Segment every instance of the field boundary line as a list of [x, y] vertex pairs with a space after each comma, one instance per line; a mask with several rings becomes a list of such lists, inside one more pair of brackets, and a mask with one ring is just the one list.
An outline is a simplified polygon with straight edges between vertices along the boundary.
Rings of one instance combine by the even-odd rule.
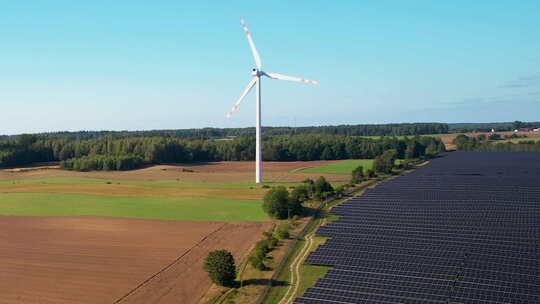
[[223, 229], [228, 223], [224, 223], [215, 230], [205, 236], [197, 243], [175, 259], [170, 263], [148, 278], [126, 293], [125, 295], [121, 297], [113, 303], [115, 304], [119, 303], [124, 300], [140, 288], [145, 285], [153, 279], [170, 268], [174, 265], [178, 263], [182, 258], [188, 254], [195, 248], [202, 244], [205, 241], [212, 235]]

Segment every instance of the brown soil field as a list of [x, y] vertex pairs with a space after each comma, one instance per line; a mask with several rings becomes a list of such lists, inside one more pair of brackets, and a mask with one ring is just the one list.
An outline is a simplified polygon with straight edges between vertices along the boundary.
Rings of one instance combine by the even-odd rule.
[[102, 217], [24, 217], [0, 216], [0, 303], [40, 303], [44, 304], [83, 303], [197, 303], [212, 284], [202, 269], [203, 260], [209, 251], [224, 248], [230, 250], [238, 261], [244, 257], [252, 245], [269, 227], [270, 223], [236, 223], [172, 221]]
[[42, 183], [18, 183], [12, 184], [0, 185], [0, 194], [5, 193], [50, 193], [79, 194], [105, 196], [126, 197], [191, 197], [228, 198], [245, 200], [246, 199], [257, 200], [262, 198], [266, 192], [266, 189], [258, 188], [248, 189], [220, 188], [200, 188], [202, 187], [193, 188], [157, 187], [137, 185], [111, 184], [64, 184]]
[[[255, 163], [251, 161], [233, 161], [229, 162], [217, 162], [207, 163], [156, 165], [137, 170], [125, 171], [107, 171], [79, 172], [56, 169], [38, 170], [0, 170], [0, 180], [32, 179], [62, 177], [73, 177], [120, 180], [141, 181], [175, 180], [189, 182], [253, 182], [254, 178]], [[303, 162], [299, 161], [297, 162], [264, 162], [263, 167], [266, 182], [300, 182], [306, 178], [314, 178], [321, 174], [306, 173], [298, 172], [299, 169], [333, 163], [338, 161], [313, 161]], [[348, 175], [345, 179], [342, 175], [324, 175], [332, 182], [348, 182]], [[194, 172], [185, 171], [190, 170]]]

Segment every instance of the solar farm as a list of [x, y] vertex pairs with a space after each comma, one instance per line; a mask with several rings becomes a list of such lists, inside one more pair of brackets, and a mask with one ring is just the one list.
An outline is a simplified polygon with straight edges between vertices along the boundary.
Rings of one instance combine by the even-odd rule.
[[330, 270], [300, 297], [295, 300], [296, 304], [334, 303], [540, 303], [540, 268], [539, 264], [540, 242], [540, 153], [517, 152], [512, 153], [454, 152], [445, 154], [413, 172], [386, 182], [332, 209], [332, 213], [341, 217], [337, 220], [319, 228], [317, 234], [331, 237], [307, 258], [306, 264], [332, 266]]

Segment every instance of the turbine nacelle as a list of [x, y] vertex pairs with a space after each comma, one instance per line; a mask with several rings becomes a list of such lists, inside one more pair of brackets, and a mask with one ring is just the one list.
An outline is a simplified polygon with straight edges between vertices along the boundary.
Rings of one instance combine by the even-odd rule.
[[253, 68], [251, 74], [253, 75], [251, 76], [258, 77], [263, 76], [264, 74], [264, 72], [256, 68]]

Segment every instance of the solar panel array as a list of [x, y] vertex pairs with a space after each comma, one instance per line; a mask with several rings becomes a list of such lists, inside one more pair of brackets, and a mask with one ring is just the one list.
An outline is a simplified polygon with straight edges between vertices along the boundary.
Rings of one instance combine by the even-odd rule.
[[540, 268], [539, 264], [540, 218], [540, 153], [514, 152], [510, 153], [452, 152], [431, 161], [427, 166], [382, 184], [332, 209], [332, 213], [341, 215], [340, 219], [319, 228], [317, 234], [333, 237], [308, 256], [306, 263], [333, 266], [331, 270], [301, 297], [295, 300], [296, 304], [338, 303], [540, 303]]

